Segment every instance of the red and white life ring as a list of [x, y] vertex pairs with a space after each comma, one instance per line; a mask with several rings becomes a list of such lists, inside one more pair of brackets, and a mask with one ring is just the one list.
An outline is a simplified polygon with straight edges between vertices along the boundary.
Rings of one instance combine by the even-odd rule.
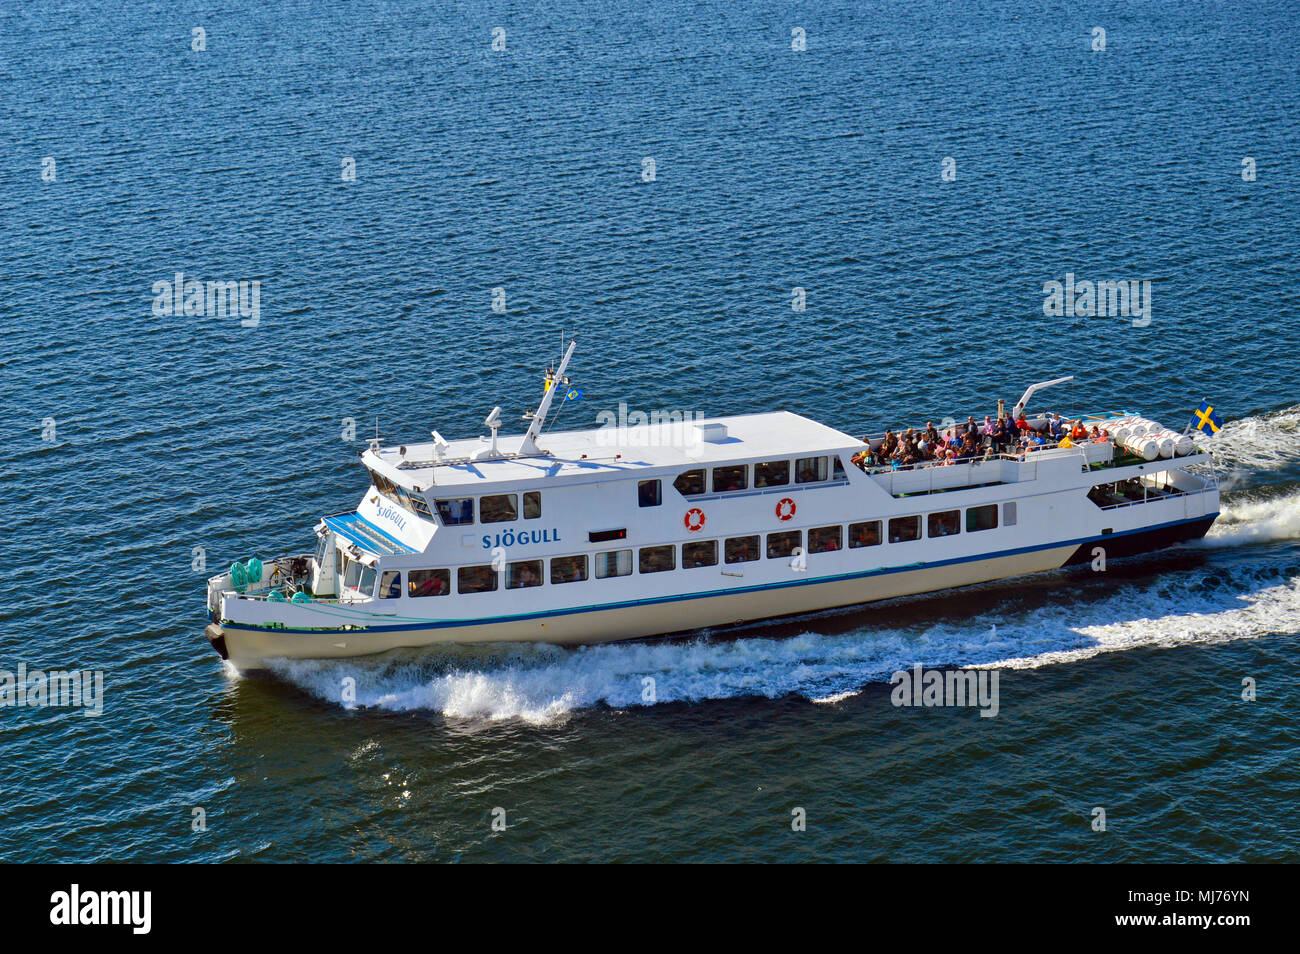
[[787, 497], [781, 499], [776, 506], [775, 511], [777, 518], [782, 521], [788, 521], [796, 514], [796, 505], [793, 499]]
[[706, 518], [704, 512], [698, 508], [692, 508], [686, 512], [684, 519], [684, 525], [688, 531], [693, 532], [701, 530], [705, 524]]

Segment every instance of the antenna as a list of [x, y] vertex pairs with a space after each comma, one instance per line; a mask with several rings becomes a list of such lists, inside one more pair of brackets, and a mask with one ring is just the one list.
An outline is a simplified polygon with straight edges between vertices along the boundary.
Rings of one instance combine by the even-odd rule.
[[536, 443], [536, 439], [540, 433], [556, 393], [565, 381], [565, 372], [577, 344], [576, 340], [571, 340], [565, 352], [559, 367], [553, 375], [548, 373], [547, 379], [550, 383], [546, 390], [538, 410], [527, 417], [531, 422], [522, 440], [519, 453], [523, 455], [539, 455], [543, 453]]
[[[496, 406], [485, 419], [484, 424], [491, 429], [491, 442], [490, 447], [481, 449], [472, 455], [474, 460], [499, 458], [503, 456], [499, 451], [497, 445], [497, 435], [501, 424], [500, 415], [500, 407]], [[480, 440], [484, 439], [480, 435]]]

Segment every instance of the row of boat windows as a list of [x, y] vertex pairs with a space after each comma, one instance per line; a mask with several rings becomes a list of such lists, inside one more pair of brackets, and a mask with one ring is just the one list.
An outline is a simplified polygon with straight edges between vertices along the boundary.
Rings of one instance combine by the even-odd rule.
[[[722, 493], [746, 490], [751, 487], [751, 468], [752, 472], [752, 488], [763, 488], [785, 486], [791, 483], [804, 484], [843, 479], [846, 475], [839, 457], [816, 456], [807, 458], [795, 459], [792, 466], [790, 460], [777, 460], [748, 464], [719, 466], [711, 469], [694, 469], [680, 474], [673, 482], [674, 488], [684, 497], [696, 496], [711, 492]], [[656, 506], [662, 502], [659, 492], [659, 480], [639, 482], [640, 506]]]
[[[695, 469], [680, 474], [673, 482], [674, 488], [684, 497], [746, 490], [750, 488], [767, 488], [845, 479], [844, 469], [838, 457], [816, 456], [792, 461], [783, 460]], [[444, 526], [475, 524], [477, 502], [477, 523], [515, 522], [520, 517], [519, 494], [499, 494], [482, 496], [435, 499], [432, 504]], [[373, 484], [380, 493], [400, 506], [433, 520], [428, 500], [420, 493], [401, 487], [375, 471], [370, 471]], [[641, 507], [659, 506], [663, 502], [661, 481], [657, 479], [638, 481], [638, 502]], [[522, 519], [541, 518], [541, 492], [523, 492]]]
[[[521, 512], [524, 520], [541, 518], [541, 492], [533, 491], [520, 494], [486, 495], [478, 498], [470, 497], [436, 499], [432, 502], [444, 525], [474, 524], [477, 501], [478, 523], [510, 522], [519, 519]], [[399, 486], [373, 470], [369, 472], [375, 487], [384, 496], [408, 510], [413, 511], [432, 521], [433, 517], [428, 500], [421, 494]], [[522, 511], [519, 504], [522, 495]]]
[[[521, 511], [519, 503], [522, 495], [522, 515], [524, 520], [537, 519], [542, 517], [541, 492], [531, 491], [521, 494], [507, 494], [487, 495], [477, 498], [478, 522], [484, 524], [516, 521], [520, 517]], [[471, 524], [475, 522], [475, 498], [471, 497], [435, 499], [435, 505], [443, 525], [454, 525]]]
[[[962, 532], [962, 510], [948, 511], [862, 522], [807, 529], [791, 530], [729, 538], [645, 547], [635, 551], [628, 549], [555, 557], [549, 560], [549, 583], [558, 584], [586, 581], [592, 573], [597, 580], [632, 575], [634, 565], [640, 574], [716, 566], [720, 556], [724, 565], [794, 557], [799, 550], [811, 554], [839, 551], [846, 545], [851, 549], [921, 540], [923, 528], [930, 539]], [[544, 585], [547, 560], [536, 559], [506, 563], [504, 575], [490, 565], [467, 566], [456, 568], [456, 592], [462, 594], [497, 591], [503, 578], [506, 590]], [[407, 595], [416, 599], [451, 594], [451, 569], [406, 570]], [[978, 532], [999, 527], [999, 504], [989, 504], [965, 509], [965, 532]], [[378, 593], [380, 599], [398, 598], [402, 591], [402, 571], [390, 570], [383, 572]], [[1003, 503], [1002, 524], [1009, 527], [1016, 524], [1016, 502]], [[363, 574], [351, 582], [352, 564], [344, 586], [370, 592]], [[369, 585], [374, 586], [374, 569], [369, 568]]]

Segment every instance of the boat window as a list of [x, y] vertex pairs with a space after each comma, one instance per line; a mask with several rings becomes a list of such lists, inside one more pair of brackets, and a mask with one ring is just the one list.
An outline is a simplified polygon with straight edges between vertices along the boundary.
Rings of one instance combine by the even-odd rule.
[[849, 542], [849, 548], [859, 548], [880, 545], [882, 541], [880, 520], [850, 524], [848, 530]]
[[982, 506], [969, 508], [966, 511], [966, 532], [974, 532], [997, 528], [998, 523], [998, 504], [990, 504]]
[[724, 562], [728, 564], [760, 560], [760, 540], [758, 535], [746, 536], [726, 539], [724, 543]]
[[639, 481], [638, 486], [638, 494], [639, 506], [643, 508], [659, 506], [662, 504], [661, 483], [658, 479]]
[[726, 492], [746, 489], [748, 485], [747, 465], [715, 467], [712, 472], [713, 488], [714, 492]]
[[595, 554], [594, 558], [596, 578], [600, 579], [630, 575], [632, 568], [632, 549], [626, 549]]
[[802, 531], [795, 530], [769, 533], [766, 539], [766, 558], [784, 558], [792, 555], [795, 549], [802, 546]]
[[368, 469], [374, 486], [378, 491], [386, 496], [393, 496], [393, 484], [385, 477], [372, 470]]
[[412, 509], [418, 514], [431, 521], [433, 520], [432, 513], [427, 502], [421, 494], [412, 492], [409, 496]]
[[393, 490], [397, 500], [405, 510], [414, 510], [411, 501], [410, 496], [406, 490], [400, 486], [394, 485]]
[[354, 590], [358, 593], [367, 596], [373, 595], [376, 573], [374, 566], [365, 566], [355, 561], [348, 560], [344, 584], [345, 588]]
[[587, 557], [583, 555], [578, 555], [552, 558], [550, 565], [550, 583], [555, 584], [584, 581], [588, 578]]
[[315, 556], [315, 563], [318, 568], [323, 568], [323, 563], [327, 550], [331, 535], [327, 532], [320, 535]]
[[836, 551], [842, 549], [842, 526], [837, 525], [828, 527], [814, 528], [808, 531], [808, 550], [809, 554]]
[[541, 586], [543, 582], [543, 560], [534, 560], [511, 563], [507, 564], [506, 585], [507, 589]]
[[478, 565], [457, 568], [457, 587], [459, 593], [464, 594], [496, 591], [498, 587], [498, 575], [491, 565]]
[[408, 593], [410, 597], [427, 597], [449, 595], [450, 591], [450, 571], [446, 569], [409, 570], [408, 577]]
[[401, 593], [401, 575], [399, 571], [393, 570], [386, 570], [382, 575], [379, 593], [379, 597], [383, 599], [396, 599], [400, 597]]
[[702, 468], [685, 472], [676, 478], [673, 485], [678, 492], [684, 496], [698, 495], [705, 493], [705, 472]]
[[439, 499], [434, 501], [443, 524], [450, 525], [473, 524], [473, 499], [468, 497], [461, 498]]
[[671, 545], [641, 548], [639, 552], [639, 572], [643, 574], [674, 570], [676, 566], [676, 547]]
[[796, 483], [804, 483], [825, 481], [827, 477], [827, 458], [823, 456], [799, 459], [795, 463]]
[[832, 458], [832, 479], [837, 480], [846, 479], [846, 474], [841, 459], [837, 456]]
[[717, 564], [717, 541], [699, 541], [682, 544], [682, 568], [695, 568], [713, 566]]
[[1016, 525], [1017, 519], [1017, 503], [1014, 501], [1003, 503], [1003, 525], [1008, 527]]
[[372, 566], [365, 566], [362, 571], [360, 580], [357, 588], [358, 592], [368, 596], [373, 595], [376, 577], [376, 569]]
[[921, 521], [919, 515], [891, 518], [888, 525], [888, 537], [890, 544], [918, 540], [921, 534]]
[[754, 467], [754, 487], [780, 486], [789, 484], [790, 465], [789, 460], [758, 462]]
[[537, 519], [541, 517], [542, 513], [540, 492], [533, 491], [523, 493], [523, 513], [524, 519]]
[[502, 494], [481, 497], [479, 501], [479, 521], [484, 524], [499, 522], [507, 522], [516, 520], [518, 516], [518, 494]]
[[928, 514], [928, 536], [932, 538], [958, 534], [960, 530], [960, 510], [953, 510]]

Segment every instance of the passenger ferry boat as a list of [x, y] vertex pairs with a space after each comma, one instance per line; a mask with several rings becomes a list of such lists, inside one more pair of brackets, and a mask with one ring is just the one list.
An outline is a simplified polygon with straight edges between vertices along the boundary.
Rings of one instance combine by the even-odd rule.
[[[261, 669], [269, 659], [350, 657], [407, 647], [506, 640], [582, 644], [724, 627], [940, 590], [1141, 553], [1205, 535], [1219, 513], [1219, 494], [1211, 458], [1190, 441], [1124, 411], [1080, 416], [1111, 433], [1099, 441], [987, 456], [950, 465], [862, 469], [851, 459], [882, 436], [861, 440], [794, 413], [780, 411], [701, 420], [673, 419], [542, 435], [556, 392], [567, 391], [572, 342], [555, 372], [547, 372], [545, 393], [523, 436], [499, 436], [500, 407], [485, 422], [492, 436], [448, 443], [434, 430], [431, 442], [387, 447], [377, 439], [360, 455], [371, 484], [356, 509], [322, 518], [315, 553], [242, 563], [208, 581], [209, 642], [240, 669]], [[1017, 418], [1034, 392], [1067, 378], [1031, 385], [1012, 414]], [[1048, 428], [1048, 416], [1026, 418], [1038, 432]]]

